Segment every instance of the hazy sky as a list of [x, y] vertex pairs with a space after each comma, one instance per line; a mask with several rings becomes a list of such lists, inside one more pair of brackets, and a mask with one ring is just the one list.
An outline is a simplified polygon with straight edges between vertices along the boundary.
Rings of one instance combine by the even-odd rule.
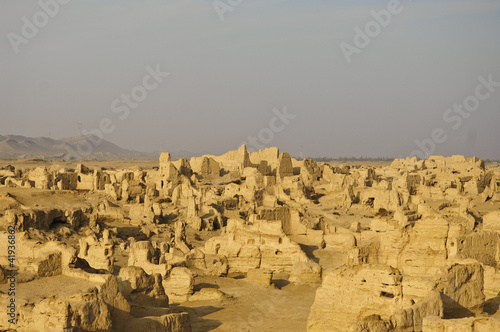
[[[105, 118], [113, 129], [103, 137], [125, 148], [147, 151], [199, 151], [217, 153], [236, 148], [250, 136], [256, 136], [258, 144], [277, 147], [294, 155], [315, 156], [404, 156], [417, 149], [416, 140], [428, 142], [435, 128], [442, 128], [432, 153], [445, 155], [458, 154], [500, 159], [500, 86], [479, 87], [479, 76], [500, 83], [500, 0], [440, 0], [402, 1], [383, 28], [370, 12], [388, 11], [392, 1], [279, 0], [218, 0], [219, 15], [212, 0], [67, 0], [45, 24], [39, 1], [1, 0], [0, 5], [0, 90], [1, 109], [0, 134], [59, 137], [81, 136], [81, 129], [92, 130]], [[134, 89], [138, 97], [149, 67], [170, 73], [159, 86], [154, 80], [146, 80], [152, 90], [125, 118], [125, 111], [113, 112], [113, 102], [117, 100], [114, 110], [125, 105], [120, 99]], [[364, 31], [367, 24], [372, 30], [369, 45], [352, 54], [350, 64], [342, 53], [341, 42], [355, 47], [356, 27]], [[458, 113], [446, 110], [466, 100], [475, 111]], [[295, 117], [285, 125], [275, 118], [275, 112], [285, 109]], [[38, 32], [33, 35], [25, 25], [39, 19]], [[483, 100], [474, 97], [478, 88]], [[17, 41], [18, 54], [14, 49], [12, 40]], [[40, 0], [47, 4], [56, 0]]]

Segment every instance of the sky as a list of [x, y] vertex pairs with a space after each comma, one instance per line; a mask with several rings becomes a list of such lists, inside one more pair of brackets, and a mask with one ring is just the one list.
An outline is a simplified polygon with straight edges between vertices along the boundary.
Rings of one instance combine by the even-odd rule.
[[184, 151], [220, 154], [237, 148], [245, 142], [250, 151], [267, 146], [277, 146], [295, 156], [316, 157], [394, 157], [462, 154], [500, 160], [500, 28], [500, 0], [347, 1], [329, 0], [118, 0], [45, 0], [35, 1], [1, 0], [0, 5], [0, 135], [10, 134], [59, 138], [95, 134], [122, 147], [142, 151]]

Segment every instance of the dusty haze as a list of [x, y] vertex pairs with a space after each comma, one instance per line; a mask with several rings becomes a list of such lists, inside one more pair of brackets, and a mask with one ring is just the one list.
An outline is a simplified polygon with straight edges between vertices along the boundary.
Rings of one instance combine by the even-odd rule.
[[[74, 0], [59, 7], [59, 12], [15, 53], [8, 37], [9, 33], [22, 34], [23, 16], [30, 20], [41, 9], [37, 1], [4, 0], [0, 4], [0, 93], [2, 116], [0, 135], [48, 136], [54, 138], [81, 136], [83, 130], [97, 129], [102, 118], [111, 119], [115, 128], [103, 138], [126, 148], [143, 151], [181, 151], [220, 153], [237, 147], [269, 126], [274, 115], [273, 109], [284, 109], [297, 116], [263, 146], [277, 146], [293, 155], [337, 157], [341, 156], [390, 157], [405, 156], [417, 149], [415, 141], [430, 138], [435, 128], [442, 128], [448, 139], [436, 145], [434, 153], [444, 155], [459, 154], [499, 160], [500, 87], [454, 130], [443, 118], [445, 111], [474, 93], [480, 75], [500, 83], [500, 19], [500, 3], [496, 1], [401, 1], [402, 11], [348, 63], [340, 47], [342, 42], [353, 44], [355, 27], [364, 28], [373, 18], [370, 12], [387, 9], [389, 1], [362, 1], [351, 4], [347, 1], [244, 1], [225, 13], [221, 21], [212, 1], [82, 1]], [[141, 83], [149, 67], [159, 67], [170, 75], [122, 120], [112, 109], [112, 102]]]

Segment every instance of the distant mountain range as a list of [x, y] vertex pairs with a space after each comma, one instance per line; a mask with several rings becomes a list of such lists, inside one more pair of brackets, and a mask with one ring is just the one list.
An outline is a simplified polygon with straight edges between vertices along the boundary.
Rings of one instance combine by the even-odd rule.
[[54, 139], [46, 137], [39, 137], [35, 138], [16, 135], [8, 135], [4, 136], [0, 135], [0, 159], [28, 159], [39, 158], [43, 159], [86, 160], [120, 160], [124, 159], [131, 160], [149, 160], [158, 159], [159, 153], [152, 153], [142, 152], [124, 149], [109, 141], [103, 140], [98, 144], [93, 143], [88, 137], [83, 136], [59, 139]]

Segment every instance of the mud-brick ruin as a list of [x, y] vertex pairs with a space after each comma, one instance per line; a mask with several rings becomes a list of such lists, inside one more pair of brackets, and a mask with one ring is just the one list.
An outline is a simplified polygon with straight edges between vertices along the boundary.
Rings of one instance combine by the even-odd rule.
[[[437, 332], [460, 331], [475, 332], [500, 331], [500, 167], [477, 158], [431, 156], [426, 160], [396, 159], [389, 165], [339, 165], [291, 158], [288, 153], [270, 148], [251, 153], [243, 146], [220, 156], [208, 155], [172, 161], [168, 153], [162, 153], [157, 167], [125, 169], [113, 167], [90, 168], [80, 164], [76, 168], [54, 165], [30, 168], [8, 165], [0, 168], [0, 308], [0, 330], [63, 332], [72, 331], [258, 331], [361, 332], [416, 331]], [[8, 313], [10, 276], [14, 271], [16, 275], [15, 324], [10, 323]], [[15, 231], [15, 270], [11, 270], [8, 252], [9, 229]]]

